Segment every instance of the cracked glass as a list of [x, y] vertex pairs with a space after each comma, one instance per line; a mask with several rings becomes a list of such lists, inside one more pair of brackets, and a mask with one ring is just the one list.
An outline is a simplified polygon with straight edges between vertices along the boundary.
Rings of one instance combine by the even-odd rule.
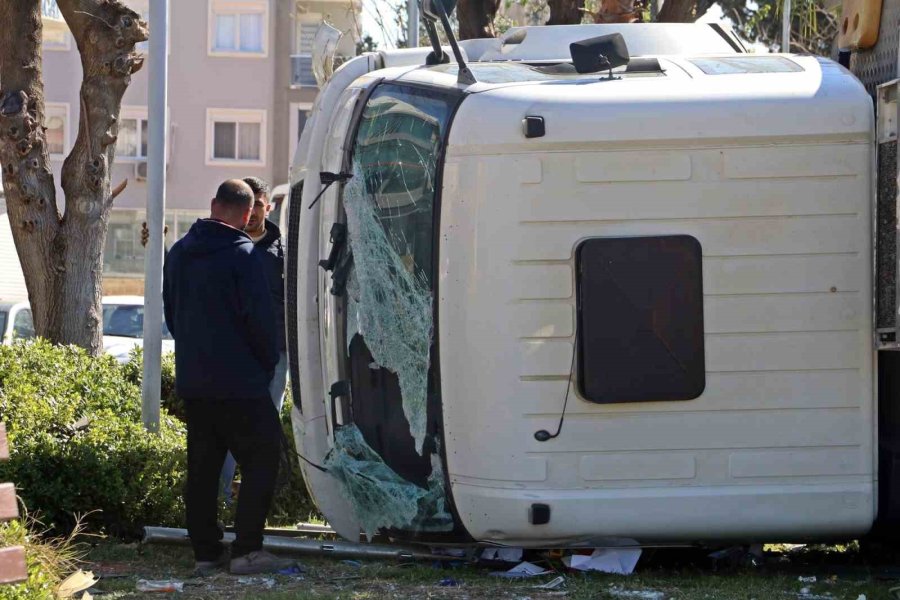
[[344, 187], [343, 202], [353, 266], [346, 281], [346, 353], [351, 374], [353, 424], [342, 427], [335, 433], [335, 447], [329, 458], [329, 471], [341, 481], [366, 532], [371, 536], [380, 528], [426, 531], [452, 531], [453, 519], [447, 510], [437, 425], [429, 427], [429, 398], [436, 399], [440, 386], [431, 385], [434, 332], [435, 202], [443, 140], [456, 97], [432, 90], [383, 83], [370, 96], [359, 119], [350, 168], [353, 176]]

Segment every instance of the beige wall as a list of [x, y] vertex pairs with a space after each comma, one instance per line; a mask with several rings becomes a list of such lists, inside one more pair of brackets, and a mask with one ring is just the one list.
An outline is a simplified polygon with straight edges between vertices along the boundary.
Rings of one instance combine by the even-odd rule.
[[[205, 210], [219, 183], [229, 177], [259, 176], [275, 184], [287, 181], [289, 148], [289, 102], [313, 102], [318, 88], [290, 89], [291, 69], [290, 54], [294, 52], [294, 0], [269, 0], [268, 27], [268, 54], [265, 58], [247, 57], [217, 57], [208, 55], [209, 0], [177, 0], [171, 2], [169, 80], [170, 140], [167, 179], [167, 208]], [[266, 157], [264, 166], [219, 166], [207, 164], [206, 112], [210, 108], [266, 110]], [[78, 90], [81, 78], [80, 57], [72, 42], [68, 51], [44, 49], [44, 71], [47, 102], [67, 103], [69, 107], [69, 148], [76, 135], [79, 111]], [[347, 32], [338, 53], [354, 55], [356, 38], [353, 13], [346, 2], [303, 3], [301, 13], [317, 13]], [[127, 190], [116, 200], [116, 208], [144, 209], [146, 201], [146, 184], [134, 179], [134, 163], [119, 158], [112, 168], [113, 185], [126, 178], [130, 180]], [[123, 106], [147, 107], [148, 70], [146, 66], [134, 78], [123, 99]], [[62, 162], [61, 158], [52, 160], [55, 179], [59, 185]], [[58, 188], [58, 198], [62, 201], [62, 191]]]

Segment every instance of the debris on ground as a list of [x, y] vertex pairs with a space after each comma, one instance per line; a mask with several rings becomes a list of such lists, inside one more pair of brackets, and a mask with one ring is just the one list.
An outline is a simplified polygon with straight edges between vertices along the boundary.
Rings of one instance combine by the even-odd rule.
[[524, 553], [523, 548], [511, 547], [501, 547], [497, 548], [485, 548], [482, 553], [480, 559], [484, 561], [490, 561], [513, 562], [517, 563], [521, 561]]
[[632, 573], [641, 555], [641, 549], [601, 549], [597, 548], [589, 555], [574, 554], [562, 559], [564, 564], [571, 569], [582, 571], [594, 571], [615, 574], [627, 575]]
[[61, 582], [57, 589], [56, 596], [59, 598], [70, 598], [81, 592], [85, 591], [94, 586], [100, 580], [90, 571], [78, 570]]
[[159, 592], [163, 593], [178, 592], [184, 592], [184, 582], [176, 580], [149, 580], [139, 579], [136, 584], [136, 591], [143, 592]]
[[563, 587], [565, 583], [565, 577], [559, 576], [554, 579], [546, 583], [539, 585], [532, 586], [534, 589], [549, 590], [554, 590]]
[[551, 572], [527, 561], [524, 561], [507, 571], [500, 571], [492, 572], [491, 575], [493, 576], [511, 579], [526, 578], [545, 574]]
[[438, 582], [438, 587], [458, 587], [462, 584], [455, 579], [451, 577], [447, 577]]
[[608, 590], [609, 594], [618, 598], [628, 598], [640, 600], [664, 600], [666, 596], [665, 592], [650, 590], [627, 590], [613, 584]]
[[798, 581], [802, 583], [816, 583], [817, 579], [816, 576], [811, 576], [807, 577], [801, 576], [799, 578], [798, 576]]
[[264, 587], [266, 589], [271, 589], [275, 587], [276, 583], [275, 578], [251, 577], [238, 577], [238, 583], [242, 585], [256, 585]]

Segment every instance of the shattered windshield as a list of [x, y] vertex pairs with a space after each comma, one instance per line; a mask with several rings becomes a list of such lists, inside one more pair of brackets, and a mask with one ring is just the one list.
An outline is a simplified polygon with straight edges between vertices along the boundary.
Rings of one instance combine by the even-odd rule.
[[347, 424], [335, 434], [335, 448], [328, 460], [329, 471], [340, 480], [369, 536], [382, 527], [421, 531], [450, 531], [454, 521], [445, 508], [444, 476], [439, 451], [439, 418], [429, 425], [429, 407], [438, 403], [439, 386], [432, 384], [431, 354], [434, 342], [434, 259], [435, 203], [443, 144], [449, 119], [458, 97], [433, 90], [384, 83], [370, 96], [359, 119], [351, 160], [352, 178], [344, 188], [343, 199], [352, 264], [346, 287], [346, 357], [351, 375], [352, 399], [352, 424]]

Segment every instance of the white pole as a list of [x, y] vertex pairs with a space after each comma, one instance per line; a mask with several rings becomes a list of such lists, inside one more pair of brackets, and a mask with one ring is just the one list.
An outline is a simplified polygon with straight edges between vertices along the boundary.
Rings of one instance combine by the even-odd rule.
[[408, 46], [410, 48], [417, 48], [419, 45], [419, 13], [418, 0], [407, 0], [408, 22], [408, 30], [407, 34]]
[[162, 303], [163, 234], [166, 190], [165, 170], [167, 134], [168, 0], [150, 0], [149, 78], [148, 93], [148, 150], [147, 221], [149, 236], [145, 258], [144, 328], [142, 398], [142, 415], [144, 426], [148, 431], [155, 432], [159, 430], [161, 387]]
[[782, 46], [781, 50], [784, 54], [790, 52], [791, 17], [791, 0], [784, 0], [783, 9], [782, 36]]

